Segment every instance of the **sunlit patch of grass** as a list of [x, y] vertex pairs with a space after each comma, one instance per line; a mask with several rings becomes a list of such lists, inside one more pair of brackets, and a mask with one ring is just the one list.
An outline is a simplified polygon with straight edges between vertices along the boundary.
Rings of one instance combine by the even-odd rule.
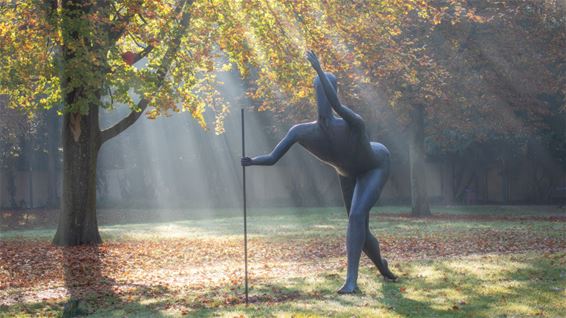
[[37, 229], [35, 230], [20, 230], [0, 231], [0, 239], [4, 240], [5, 239], [22, 239], [47, 240], [52, 239], [55, 234], [55, 229]]
[[[169, 237], [173, 238], [188, 237], [199, 237], [205, 235], [240, 235], [243, 227], [242, 213], [239, 209], [205, 210], [111, 210], [101, 209], [99, 213], [101, 235], [107, 239], [145, 239], [149, 237]], [[249, 230], [251, 235], [269, 236], [275, 233], [279, 235], [291, 235], [295, 234], [323, 236], [342, 235], [348, 220], [343, 207], [303, 208], [293, 208], [249, 209], [248, 214]], [[436, 220], [388, 217], [383, 217], [384, 213], [396, 215], [409, 213], [410, 208], [406, 206], [380, 206], [372, 210], [370, 224], [371, 228], [382, 233], [415, 232], [420, 234], [433, 233], [440, 233], [451, 229], [456, 231], [483, 228], [512, 229], [519, 228], [548, 231], [550, 236], [559, 235], [565, 231], [566, 226], [564, 222], [527, 221], [513, 222], [505, 220], [488, 220], [478, 221], [456, 220]], [[460, 206], [456, 207], [435, 207], [432, 212], [451, 215], [488, 216], [531, 216], [566, 215], [566, 210], [553, 207], [512, 206], [508, 207], [488, 206]], [[51, 239], [55, 232], [54, 228], [29, 230], [1, 230], [0, 239]], [[131, 218], [136, 222], [143, 220], [148, 223], [131, 224]], [[116, 218], [115, 215], [123, 215], [123, 218]]]
[[[469, 215], [485, 215], [508, 216], [529, 216], [536, 215], [540, 216], [545, 215], [566, 215], [566, 209], [560, 208], [554, 205], [552, 206], [539, 206], [541, 205], [531, 206], [509, 205], [505, 206], [473, 205], [466, 206], [432, 206], [432, 213], [440, 213], [458, 215], [464, 214]], [[405, 211], [411, 211], [409, 209]]]

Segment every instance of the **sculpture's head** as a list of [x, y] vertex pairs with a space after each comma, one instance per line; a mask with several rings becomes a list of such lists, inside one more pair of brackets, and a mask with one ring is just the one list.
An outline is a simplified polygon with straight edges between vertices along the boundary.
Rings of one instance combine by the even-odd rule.
[[[314, 80], [313, 84], [316, 92], [317, 102], [319, 116], [332, 116], [332, 108], [327, 98], [321, 83], [319, 76], [317, 76]], [[335, 92], [337, 93], [337, 80], [335, 76], [331, 73], [325, 72], [326, 76], [330, 82], [333, 87]]]

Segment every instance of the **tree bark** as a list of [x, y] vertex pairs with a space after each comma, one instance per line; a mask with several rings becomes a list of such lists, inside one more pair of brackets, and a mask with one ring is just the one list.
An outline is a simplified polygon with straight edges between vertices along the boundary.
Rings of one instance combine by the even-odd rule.
[[409, 154], [410, 172], [412, 215], [418, 217], [431, 215], [426, 187], [426, 183], [424, 165], [425, 154], [424, 151], [424, 109], [421, 105], [413, 108], [411, 119], [412, 121], [412, 127], [409, 140]]
[[31, 135], [28, 130], [25, 135], [20, 136], [21, 157], [21, 161], [23, 165], [21, 170], [26, 172], [26, 176], [27, 182], [26, 181], [27, 195], [22, 199], [23, 203], [20, 208], [33, 208], [33, 172], [32, 163], [33, 159], [32, 152], [33, 154]]
[[57, 110], [53, 108], [47, 112], [47, 160], [48, 197], [47, 200], [47, 206], [50, 208], [55, 208], [59, 207], [59, 199], [58, 194], [59, 192], [57, 166], [60, 159], [58, 150], [60, 142], [59, 123], [59, 118], [57, 115]]
[[450, 205], [454, 204], [454, 191], [455, 193], [454, 184], [454, 173], [455, 168], [454, 159], [450, 157], [448, 157], [443, 164], [441, 177], [442, 183], [441, 182], [442, 192], [443, 204]]
[[16, 163], [14, 159], [10, 157], [9, 162], [8, 169], [6, 169], [7, 173], [7, 189], [9, 194], [10, 204], [9, 202], [9, 207], [13, 209], [18, 207], [18, 203], [16, 200], [16, 190], [17, 192], [15, 178], [16, 178], [15, 173], [16, 169]]
[[[61, 209], [57, 231], [53, 240], [53, 244], [61, 246], [69, 246], [85, 244], [98, 244], [102, 242], [98, 229], [96, 210], [96, 172], [98, 152], [100, 148], [100, 133], [98, 123], [98, 105], [91, 106], [87, 115], [77, 115], [77, 113], [68, 113], [64, 115], [62, 131], [63, 155], [63, 193], [61, 205]], [[79, 116], [81, 130], [79, 138], [75, 141], [72, 121], [77, 120], [75, 116]]]

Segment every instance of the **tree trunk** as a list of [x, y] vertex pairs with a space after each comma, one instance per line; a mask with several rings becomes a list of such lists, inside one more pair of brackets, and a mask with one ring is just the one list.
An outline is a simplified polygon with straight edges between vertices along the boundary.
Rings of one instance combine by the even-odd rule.
[[9, 194], [10, 204], [9, 202], [9, 207], [13, 209], [18, 207], [18, 203], [16, 200], [16, 191], [17, 193], [15, 177], [16, 178], [15, 172], [16, 170], [16, 163], [14, 159], [10, 157], [9, 162], [8, 169], [6, 169], [8, 182], [7, 189]]
[[[61, 206], [57, 231], [53, 240], [53, 244], [61, 246], [69, 246], [85, 244], [97, 244], [102, 242], [99, 234], [96, 215], [96, 176], [97, 158], [101, 143], [99, 124], [99, 102], [103, 85], [101, 78], [93, 79], [86, 85], [78, 79], [88, 74], [82, 74], [78, 71], [96, 75], [95, 64], [88, 64], [74, 65], [79, 61], [84, 62], [81, 58], [88, 52], [76, 44], [81, 43], [92, 44], [89, 33], [77, 26], [82, 20], [84, 15], [91, 9], [90, 4], [84, 5], [76, 0], [64, 0], [60, 2], [62, 12], [61, 27], [63, 31], [64, 42], [61, 52], [61, 73], [63, 77], [61, 83], [62, 91], [65, 91], [64, 102], [66, 107], [73, 110], [65, 112], [62, 130], [63, 164], [63, 184]], [[92, 51], [100, 56], [102, 50], [95, 45], [91, 45]], [[97, 60], [101, 65], [105, 65], [104, 57]]]
[[412, 129], [410, 133], [409, 144], [409, 154], [410, 172], [412, 215], [415, 216], [427, 216], [431, 215], [426, 187], [426, 181], [424, 172], [424, 107], [415, 107], [412, 112]]
[[27, 205], [28, 208], [33, 209], [34, 207], [34, 202], [33, 179], [34, 170], [33, 172], [34, 157], [33, 144], [33, 139], [30, 134], [30, 140], [25, 141], [24, 154], [27, 158], [26, 162], [28, 194], [29, 201]]
[[[87, 115], [79, 115], [75, 113], [68, 113], [64, 115], [62, 131], [63, 153], [63, 192], [58, 226], [56, 234], [53, 240], [53, 244], [61, 246], [68, 246], [84, 244], [97, 244], [102, 242], [98, 229], [96, 213], [96, 172], [98, 152], [100, 148], [100, 133], [98, 127], [98, 105], [91, 106]], [[81, 128], [77, 139], [77, 127]]]
[[454, 158], [450, 157], [443, 161], [442, 174], [442, 193], [443, 203], [446, 205], [450, 205], [454, 204], [454, 195], [455, 191], [454, 186], [454, 179], [455, 169]]
[[61, 135], [59, 131], [59, 118], [57, 115], [57, 110], [52, 107], [47, 114], [47, 156], [47, 173], [48, 191], [47, 206], [50, 208], [54, 208], [59, 207], [59, 200], [58, 196], [59, 190], [58, 181], [57, 164], [59, 161], [59, 143]]
[[20, 164], [21, 162], [20, 171], [25, 172], [26, 180], [26, 188], [22, 189], [24, 194], [21, 201], [20, 208], [33, 208], [31, 201], [33, 200], [32, 187], [32, 180], [31, 176], [32, 172], [31, 165], [31, 136], [30, 131], [26, 131], [26, 133], [21, 135], [19, 139], [19, 146], [21, 147], [21, 151]]

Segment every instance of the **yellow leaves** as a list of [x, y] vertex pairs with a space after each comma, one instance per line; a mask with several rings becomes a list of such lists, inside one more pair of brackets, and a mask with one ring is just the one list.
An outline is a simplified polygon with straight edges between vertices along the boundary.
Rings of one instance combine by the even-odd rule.
[[191, 113], [192, 117], [196, 120], [203, 129], [206, 129], [207, 127], [206, 121], [203, 115], [204, 111], [204, 105], [203, 103], [199, 103], [196, 107], [191, 107]]
[[394, 27], [389, 29], [389, 33], [393, 36], [397, 36], [401, 34], [401, 29], [398, 27]]
[[310, 91], [305, 88], [298, 88], [296, 93], [295, 96], [299, 98], [303, 98], [308, 96], [310, 93]]
[[152, 119], [152, 120], [156, 119], [159, 115], [160, 113], [158, 109], [151, 109], [147, 111], [146, 112], [145, 114], [148, 119]]
[[4, 42], [8, 40], [6, 38], [10, 32], [12, 31], [10, 26], [11, 26], [9, 22], [4, 21], [0, 21], [0, 40]]
[[466, 14], [466, 18], [471, 21], [478, 23], [486, 23], [487, 21], [487, 19], [486, 18], [476, 14], [474, 9], [469, 9]]
[[221, 70], [225, 72], [231, 71], [232, 69], [232, 64], [230, 63], [226, 63], [222, 65]]
[[226, 116], [229, 112], [229, 107], [225, 104], [223, 104], [221, 110], [216, 113], [215, 118], [215, 133], [218, 135], [222, 134], [225, 132], [224, 125], [224, 120]]
[[205, 63], [205, 67], [206, 71], [211, 72], [214, 70], [214, 61], [210, 59], [207, 59]]
[[182, 105], [182, 112], [189, 111], [193, 118], [197, 120], [197, 121], [201, 127], [205, 128], [207, 127], [205, 118], [204, 117], [204, 112], [206, 108], [205, 102], [196, 94], [190, 93], [184, 96], [184, 100], [181, 101]]
[[400, 100], [403, 95], [401, 91], [395, 91], [396, 92], [393, 92], [391, 100], [390, 98], [390, 103], [391, 107], [396, 107], [398, 100]]
[[417, 76], [417, 70], [415, 69], [410, 69], [404, 76], [408, 83], [414, 85], [419, 83], [419, 80]]
[[440, 24], [442, 20], [442, 15], [439, 13], [437, 13], [433, 18], [433, 24], [436, 25]]

